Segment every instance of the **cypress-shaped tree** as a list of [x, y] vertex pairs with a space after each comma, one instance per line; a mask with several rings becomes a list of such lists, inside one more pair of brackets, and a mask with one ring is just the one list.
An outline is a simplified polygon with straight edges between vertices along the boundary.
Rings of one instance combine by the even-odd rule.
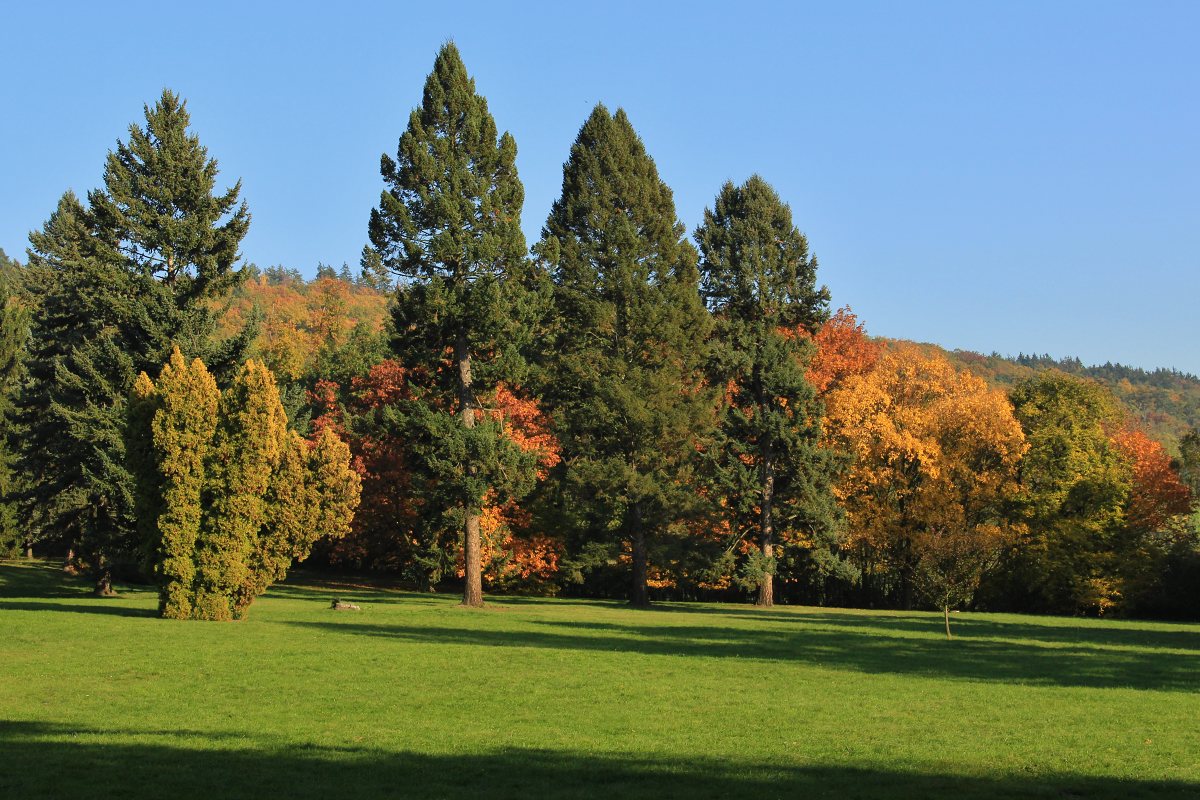
[[241, 612], [273, 583], [284, 578], [293, 561], [306, 559], [318, 538], [338, 539], [348, 533], [360, 495], [361, 481], [352, 468], [349, 447], [330, 428], [323, 428], [311, 446], [294, 431], [288, 431], [283, 440], [278, 467], [272, 475], [267, 488], [265, 523], [258, 533], [250, 558], [249, 577], [238, 593], [234, 606]]
[[[192, 599], [195, 574], [194, 554], [200, 533], [206, 461], [217, 423], [217, 411], [220, 395], [215, 381], [199, 358], [187, 363], [177, 347], [161, 373], [152, 395], [147, 394], [148, 379], [143, 372], [136, 383], [130, 412], [141, 417], [153, 406], [154, 411], [149, 428], [152, 453], [139, 459], [143, 465], [153, 461], [153, 474], [145, 475], [145, 467], [133, 470], [145, 476], [139, 483], [139, 523], [144, 513], [150, 516], [153, 573], [160, 587], [160, 613], [165, 618], [186, 619], [192, 615]], [[130, 424], [131, 432], [144, 432], [143, 423]], [[131, 442], [128, 450], [131, 456], [139, 455], [139, 447]]]
[[716, 320], [712, 366], [714, 383], [726, 387], [727, 400], [711, 453], [718, 490], [733, 534], [756, 542], [758, 555], [746, 565], [745, 574], [758, 586], [757, 606], [771, 606], [774, 601], [775, 548], [781, 534], [790, 532], [819, 549], [819, 564], [830, 564], [832, 536], [839, 516], [831, 486], [839, 463], [834, 453], [819, 447], [822, 408], [804, 372], [814, 348], [811, 337], [828, 316], [828, 290], [816, 285], [817, 260], [809, 253], [807, 239], [793, 224], [790, 210], [766, 181], [756, 174], [739, 187], [727, 181], [695, 234], [700, 250], [701, 291]]
[[395, 296], [392, 347], [402, 364], [421, 377], [421, 391], [390, 417], [415, 444], [413, 468], [425, 473], [413, 486], [426, 487], [433, 493], [421, 500], [429, 507], [446, 509], [445, 520], [463, 530], [465, 573], [464, 606], [481, 605], [480, 516], [485, 494], [517, 495], [529, 489], [535, 470], [534, 459], [506, 440], [500, 422], [481, 413], [483, 403], [499, 381], [519, 379], [528, 335], [526, 321], [532, 309], [531, 278], [520, 221], [524, 193], [515, 168], [516, 144], [509, 133], [498, 136], [496, 125], [453, 43], [446, 43], [439, 52], [425, 85], [422, 105], [412, 112], [394, 159], [384, 154], [380, 170], [387, 186], [369, 220], [371, 247], [364, 253], [363, 268], [371, 272], [381, 264], [401, 277]]
[[269, 518], [265, 496], [286, 444], [287, 423], [273, 374], [260, 362], [249, 359], [222, 395], [218, 408], [218, 420], [206, 468], [206, 484], [202, 497], [204, 512], [196, 548], [196, 594], [192, 615], [200, 619], [226, 620], [239, 616], [253, 596], [243, 589], [253, 584], [252, 563], [260, 531]]
[[536, 250], [551, 271], [556, 312], [545, 342], [545, 398], [558, 424], [569, 505], [575, 509], [574, 527], [589, 540], [628, 548], [632, 561], [631, 601], [638, 606], [649, 603], [647, 583], [650, 552], [696, 495], [689, 471], [697, 445], [712, 423], [714, 401], [703, 385], [701, 372], [711, 320], [699, 297], [695, 249], [685, 240], [671, 194], [622, 109], [613, 114], [599, 104], [583, 125], [564, 168], [562, 195], [554, 204]]
[[156, 372], [176, 343], [190, 356], [204, 356], [222, 372], [240, 361], [251, 332], [218, 343], [214, 335], [218, 302], [241, 277], [234, 267], [238, 246], [250, 219], [238, 198], [240, 185], [214, 195], [217, 166], [189, 129], [185, 104], [168, 91], [154, 107], [146, 107], [146, 127], [131, 126], [129, 142], [119, 142], [105, 165], [104, 188], [89, 193], [87, 208], [68, 192], [42, 230], [30, 235], [29, 287], [34, 303], [28, 381], [19, 400], [17, 420], [25, 428], [18, 468], [31, 482], [23, 497], [34, 526], [63, 535], [95, 573], [98, 591], [110, 592], [111, 566], [135, 548], [132, 480], [124, 450], [130, 392], [138, 372]]

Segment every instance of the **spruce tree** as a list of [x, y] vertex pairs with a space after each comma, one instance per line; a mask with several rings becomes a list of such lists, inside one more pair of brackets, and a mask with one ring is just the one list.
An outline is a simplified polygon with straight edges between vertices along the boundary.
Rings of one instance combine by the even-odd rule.
[[838, 464], [833, 454], [819, 447], [822, 408], [804, 373], [814, 350], [810, 336], [828, 316], [828, 290], [816, 285], [817, 260], [809, 254], [807, 238], [793, 225], [790, 209], [763, 178], [755, 175], [739, 187], [727, 181], [695, 234], [700, 250], [701, 291], [716, 320], [712, 363], [714, 383], [726, 387], [727, 399], [717, 437], [710, 451], [718, 489], [733, 533], [757, 543], [757, 557], [750, 560], [745, 571], [758, 588], [757, 606], [773, 606], [776, 546], [782, 534], [791, 532], [814, 544], [825, 544], [822, 562], [829, 561], [828, 544], [839, 517], [831, 486]]
[[636, 605], [648, 605], [649, 554], [696, 496], [689, 473], [697, 445], [712, 422], [712, 393], [703, 388], [701, 370], [711, 320], [699, 297], [695, 249], [685, 240], [671, 194], [622, 109], [613, 114], [599, 104], [580, 130], [564, 169], [562, 195], [554, 204], [536, 250], [551, 271], [556, 311], [546, 343], [545, 399], [558, 422], [568, 497], [577, 531], [592, 542], [627, 547], [632, 561], [630, 600]]
[[24, 432], [15, 419], [15, 402], [25, 377], [24, 362], [28, 343], [29, 329], [28, 300], [22, 296], [23, 275], [20, 265], [8, 259], [0, 249], [0, 556], [11, 554], [23, 547], [26, 555], [31, 557], [33, 543], [28, 527], [20, 522], [17, 506], [13, 499], [18, 493], [21, 483], [14, 464], [16, 449]]
[[250, 216], [244, 201], [240, 200], [241, 181], [222, 191], [217, 190], [218, 165], [189, 127], [191, 120], [184, 101], [169, 90], [164, 90], [157, 104], [145, 107], [145, 126], [130, 125], [128, 142], [121, 142], [107, 155], [103, 189], [88, 193], [89, 207], [105, 240], [124, 269], [142, 278], [148, 295], [140, 300], [144, 342], [153, 366], [161, 364], [174, 346], [180, 346], [186, 355], [200, 358], [222, 375], [230, 375], [241, 362], [254, 330], [247, 330], [227, 341], [217, 341], [214, 336], [221, 307], [212, 300], [228, 297], [245, 277], [236, 267], [240, 243], [249, 229]]
[[106, 163], [103, 188], [89, 193], [87, 208], [69, 192], [41, 231], [30, 234], [29, 288], [34, 302], [28, 380], [18, 404], [18, 422], [25, 427], [18, 469], [31, 481], [23, 495], [33, 526], [62, 535], [95, 574], [98, 591], [109, 592], [113, 565], [129, 555], [134, 545], [133, 481], [124, 449], [130, 392], [138, 372], [155, 373], [175, 344], [190, 356], [203, 356], [223, 374], [240, 361], [252, 331], [222, 342], [215, 339], [217, 303], [241, 278], [234, 266], [250, 217], [238, 200], [239, 186], [214, 194], [217, 166], [190, 131], [185, 104], [168, 91], [155, 106], [145, 108], [146, 127], [131, 126], [129, 142], [119, 142]]
[[490, 493], [517, 495], [529, 488], [534, 472], [534, 460], [507, 441], [500, 422], [482, 413], [482, 403], [499, 382], [519, 378], [531, 304], [530, 275], [520, 221], [524, 192], [515, 168], [516, 144], [509, 133], [498, 136], [496, 125], [453, 43], [446, 43], [439, 52], [425, 85], [422, 105], [413, 111], [394, 160], [385, 154], [380, 161], [386, 188], [370, 217], [369, 234], [373, 249], [364, 254], [363, 271], [376, 273], [380, 263], [400, 277], [394, 303], [392, 348], [399, 361], [424, 380], [419, 394], [394, 416], [414, 443], [415, 466], [426, 478], [414, 484], [437, 490], [423, 500], [430, 508], [446, 508], [446, 519], [463, 530], [465, 574], [464, 606], [482, 605], [480, 515], [484, 497]]
[[17, 400], [16, 420], [23, 430], [16, 466], [29, 483], [19, 495], [29, 524], [43, 538], [59, 535], [92, 570], [98, 594], [111, 594], [111, 572], [132, 528], [130, 481], [124, 454], [125, 401], [136, 373], [132, 359], [124, 353], [121, 330], [134, 327], [136, 301], [142, 294], [142, 284], [116, 261], [99, 236], [93, 218], [73, 193], [66, 193], [42, 230], [30, 234], [28, 284], [34, 305], [28, 363], [28, 379]]

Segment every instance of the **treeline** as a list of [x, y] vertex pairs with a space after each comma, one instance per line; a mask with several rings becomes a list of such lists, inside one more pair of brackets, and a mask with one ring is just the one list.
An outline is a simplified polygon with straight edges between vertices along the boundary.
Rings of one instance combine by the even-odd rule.
[[311, 283], [282, 268], [233, 267], [249, 218], [236, 187], [214, 195], [215, 165], [187, 128], [184, 105], [168, 92], [109, 159], [104, 186], [82, 203], [69, 194], [31, 243], [29, 264], [17, 270], [29, 298], [12, 303], [13, 320], [28, 319], [28, 344], [20, 333], [8, 415], [10, 542], [70, 549], [74, 567], [94, 574], [104, 589], [121, 570], [157, 579], [167, 617], [230, 618], [303, 556], [341, 569], [385, 571], [424, 591], [461, 585], [464, 605], [478, 605], [488, 590], [622, 596], [639, 605], [670, 597], [911, 607], [922, 605], [1071, 613], [1196, 616], [1200, 553], [1192, 498], [1200, 487], [1200, 434], [1183, 436], [1176, 461], [1101, 384], [1057, 369], [1037, 373], [1004, 391], [926, 348], [871, 340], [848, 308], [836, 312], [789, 208], [762, 177], [724, 185], [690, 237], [678, 219], [672, 195], [625, 113], [597, 106], [581, 128], [564, 166], [562, 189], [532, 247], [523, 238], [515, 140], [499, 130], [451, 43], [442, 48], [394, 156], [382, 157], [383, 192], [369, 217], [360, 273], [327, 268]]

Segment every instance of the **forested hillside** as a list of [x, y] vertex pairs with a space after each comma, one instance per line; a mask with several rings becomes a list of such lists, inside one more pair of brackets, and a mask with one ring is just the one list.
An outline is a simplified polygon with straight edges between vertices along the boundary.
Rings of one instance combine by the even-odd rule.
[[[278, 374], [298, 379], [311, 366], [323, 346], [343, 343], [357, 326], [376, 334], [384, 328], [390, 291], [375, 276], [353, 275], [347, 267], [337, 271], [319, 264], [317, 277], [305, 280], [299, 270], [276, 266], [251, 273], [252, 277], [236, 291], [222, 328], [231, 332], [240, 328], [257, 311], [263, 316], [255, 349]], [[1074, 357], [1055, 358], [1048, 355], [988, 355], [896, 339], [878, 338], [884, 344], [904, 343], [944, 355], [952, 364], [1006, 390], [1049, 369], [1096, 381], [1108, 389], [1138, 420], [1152, 438], [1162, 443], [1172, 455], [1178, 455], [1180, 439], [1192, 428], [1200, 425], [1200, 377], [1167, 368], [1148, 370], [1111, 363], [1089, 366]]]
[[1168, 368], [1159, 368], [1151, 371], [1112, 363], [1089, 366], [1074, 357], [1054, 358], [1048, 355], [1032, 355], [1002, 356], [996, 353], [989, 355], [960, 350], [944, 351], [952, 362], [996, 385], [1011, 387], [1045, 370], [1056, 370], [1097, 381], [1110, 390], [1124, 406], [1134, 413], [1152, 437], [1161, 442], [1174, 454], [1178, 454], [1179, 442], [1188, 430], [1200, 424], [1200, 377]]

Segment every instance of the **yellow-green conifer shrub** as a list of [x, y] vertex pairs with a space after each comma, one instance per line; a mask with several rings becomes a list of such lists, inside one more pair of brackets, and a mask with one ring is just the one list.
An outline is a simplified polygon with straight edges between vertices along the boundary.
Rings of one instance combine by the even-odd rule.
[[155, 570], [159, 539], [158, 518], [161, 509], [161, 481], [158, 469], [158, 458], [154, 446], [152, 428], [154, 417], [159, 407], [159, 399], [153, 382], [145, 372], [141, 372], [135, 380], [127, 407], [126, 448], [127, 467], [133, 479], [134, 510], [138, 540], [138, 551], [145, 571], [152, 574]]
[[157, 546], [154, 561], [154, 571], [160, 586], [160, 613], [164, 618], [186, 619], [192, 615], [196, 568], [194, 560], [202, 520], [202, 493], [205, 484], [207, 455], [214, 438], [220, 394], [214, 379], [199, 358], [186, 363], [179, 349], [175, 348], [168, 364], [163, 367], [156, 389], [158, 407], [152, 422], [152, 438], [160, 484], [160, 508], [157, 520]]
[[361, 479], [351, 466], [351, 455], [349, 446], [330, 429], [325, 427], [318, 436], [309, 454], [310, 468], [310, 479], [313, 485], [317, 504], [314, 523], [297, 549], [296, 556], [302, 559], [308, 555], [317, 538], [341, 538], [348, 533], [360, 500], [361, 488]]
[[278, 465], [267, 488], [265, 524], [258, 534], [247, 577], [235, 600], [235, 611], [239, 614], [274, 582], [283, 579], [294, 558], [307, 556], [308, 549], [300, 550], [300, 544], [316, 524], [316, 497], [308, 466], [309, 456], [307, 443], [294, 431], [286, 431]]
[[244, 608], [237, 599], [251, 577], [251, 562], [257, 547], [259, 533], [267, 519], [267, 491], [272, 476], [279, 465], [288, 424], [273, 375], [261, 361], [248, 360], [221, 398], [215, 436], [208, 460], [202, 525], [196, 551], [196, 595], [192, 616], [199, 619], [229, 620]]

